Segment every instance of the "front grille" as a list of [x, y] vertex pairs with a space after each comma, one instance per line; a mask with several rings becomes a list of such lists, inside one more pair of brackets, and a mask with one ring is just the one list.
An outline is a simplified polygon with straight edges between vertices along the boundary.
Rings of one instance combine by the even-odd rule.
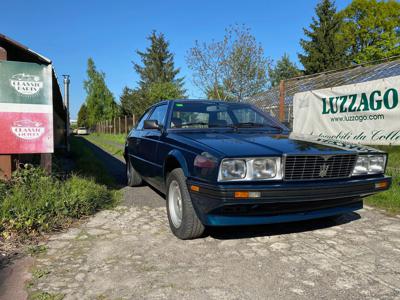
[[284, 180], [301, 180], [324, 179], [344, 178], [350, 176], [357, 158], [357, 156], [353, 154], [347, 154], [343, 155], [289, 155], [285, 157], [285, 163]]

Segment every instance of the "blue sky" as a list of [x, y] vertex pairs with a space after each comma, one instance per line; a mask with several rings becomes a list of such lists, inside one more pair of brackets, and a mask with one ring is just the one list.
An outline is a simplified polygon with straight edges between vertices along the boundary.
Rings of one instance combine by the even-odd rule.
[[[146, 38], [152, 30], [162, 31], [170, 42], [170, 50], [174, 53], [176, 66], [181, 68], [181, 76], [185, 76], [185, 86], [190, 97], [198, 98], [203, 96], [193, 84], [190, 70], [186, 66], [185, 57], [189, 48], [193, 46], [196, 39], [200, 41], [209, 41], [222, 38], [226, 27], [235, 23], [246, 24], [264, 48], [265, 55], [275, 60], [280, 58], [284, 52], [288, 53], [291, 59], [298, 63], [297, 53], [301, 51], [299, 41], [303, 36], [303, 28], [310, 24], [318, 0], [254, 1], [225, 1], [210, 0], [198, 1], [181, 0], [113, 1], [29, 1], [6, 1], [2, 3], [0, 23], [0, 32], [38, 52], [51, 59], [59, 77], [63, 74], [71, 74], [71, 118], [76, 118], [77, 113], [86, 96], [83, 86], [83, 81], [86, 77], [86, 65], [88, 57], [93, 57], [97, 68], [105, 72], [107, 85], [118, 100], [124, 86], [135, 87], [138, 78], [133, 69], [131, 62], [140, 60], [134, 50], [142, 50], [148, 45]], [[349, 4], [350, 0], [336, 0], [337, 8], [341, 9]]]

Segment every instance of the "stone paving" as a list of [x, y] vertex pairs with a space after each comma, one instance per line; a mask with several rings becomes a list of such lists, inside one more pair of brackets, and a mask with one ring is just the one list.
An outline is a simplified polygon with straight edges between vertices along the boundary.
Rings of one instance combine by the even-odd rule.
[[125, 201], [117, 208], [100, 212], [78, 227], [51, 237], [47, 245], [48, 249], [46, 253], [37, 258], [34, 269], [37, 274], [45, 274], [33, 280], [31, 290], [61, 295], [68, 299], [279, 299], [400, 299], [400, 218], [387, 216], [376, 210], [366, 207], [357, 214], [348, 214], [335, 219], [296, 223], [251, 227], [215, 229], [210, 231], [206, 237], [191, 241], [182, 241], [175, 238], [169, 230], [164, 200], [149, 187], [124, 188]]

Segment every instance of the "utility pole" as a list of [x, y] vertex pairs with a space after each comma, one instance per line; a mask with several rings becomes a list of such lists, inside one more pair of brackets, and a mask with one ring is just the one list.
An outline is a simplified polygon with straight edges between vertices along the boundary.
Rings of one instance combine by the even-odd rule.
[[66, 140], [67, 152], [71, 151], [70, 150], [70, 145], [69, 141], [70, 133], [70, 122], [69, 103], [69, 91], [70, 79], [70, 75], [62, 75], [64, 78], [64, 104], [66, 108], [66, 115], [67, 113], [66, 120]]

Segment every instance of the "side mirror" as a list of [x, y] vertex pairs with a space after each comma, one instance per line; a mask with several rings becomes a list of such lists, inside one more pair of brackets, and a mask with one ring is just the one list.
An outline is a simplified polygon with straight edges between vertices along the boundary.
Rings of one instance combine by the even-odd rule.
[[156, 130], [160, 129], [160, 127], [157, 120], [146, 120], [145, 119], [143, 128], [146, 129], [152, 129], [150, 130], [158, 129]]

